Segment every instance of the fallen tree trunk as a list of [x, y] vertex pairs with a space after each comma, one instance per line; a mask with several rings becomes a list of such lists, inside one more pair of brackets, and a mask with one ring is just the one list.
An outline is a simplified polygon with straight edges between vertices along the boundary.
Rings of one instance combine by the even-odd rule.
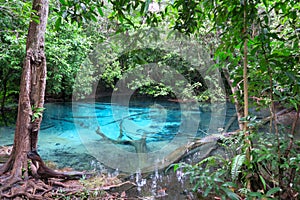
[[[292, 111], [294, 109], [292, 108], [289, 108], [281, 110], [275, 114], [275, 117], [277, 117], [284, 114]], [[272, 118], [272, 116], [269, 116], [261, 120], [260, 125], [264, 125], [269, 122]]]
[[183, 161], [186, 158], [198, 152], [202, 153], [198, 156], [197, 162], [198, 161], [200, 161], [206, 158], [211, 155], [212, 152], [218, 148], [218, 141], [224, 138], [229, 137], [238, 133], [239, 129], [237, 132], [230, 132], [218, 134], [213, 134], [203, 138], [196, 140], [178, 148], [174, 151], [165, 157], [164, 159], [157, 163], [157, 166], [152, 166], [147, 168], [142, 169], [142, 171], [154, 171], [156, 167], [161, 170], [168, 168], [173, 164], [176, 163]]

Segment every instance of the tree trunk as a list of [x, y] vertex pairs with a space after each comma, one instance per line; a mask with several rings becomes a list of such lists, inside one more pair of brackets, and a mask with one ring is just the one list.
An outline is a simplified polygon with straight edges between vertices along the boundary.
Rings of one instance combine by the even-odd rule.
[[2, 174], [11, 170], [11, 177], [18, 179], [22, 177], [26, 179], [28, 176], [28, 172], [27, 153], [37, 149], [37, 143], [38, 133], [42, 119], [41, 112], [39, 115], [37, 108], [43, 108], [46, 82], [46, 59], [44, 51], [44, 41], [48, 14], [49, 0], [33, 0], [32, 13], [27, 39], [26, 48], [26, 56], [23, 65], [23, 69], [21, 79], [19, 99], [18, 110], [18, 114], [15, 133], [13, 149], [9, 159], [0, 171]]
[[234, 105], [235, 105], [236, 113], [239, 124], [239, 128], [240, 130], [244, 130], [244, 124], [242, 123], [240, 123], [241, 118], [244, 117], [244, 111], [241, 104], [240, 103], [238, 99], [237, 93], [239, 89], [239, 84], [235, 86], [233, 86], [233, 81], [230, 77], [230, 74], [227, 68], [223, 68], [223, 72], [229, 86], [233, 95]]

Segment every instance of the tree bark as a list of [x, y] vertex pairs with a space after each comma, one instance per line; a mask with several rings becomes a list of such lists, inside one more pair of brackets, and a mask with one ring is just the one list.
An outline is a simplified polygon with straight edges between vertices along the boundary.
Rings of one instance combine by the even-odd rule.
[[43, 108], [46, 82], [46, 58], [44, 50], [45, 33], [48, 15], [48, 10], [49, 4], [48, 0], [33, 0], [31, 20], [29, 26], [26, 47], [26, 56], [24, 60], [21, 79], [18, 109], [18, 113], [15, 132], [13, 149], [10, 157], [4, 166], [0, 169], [0, 173], [4, 173], [11, 170], [11, 177], [18, 179], [28, 177], [28, 173], [27, 152], [34, 151], [37, 149], [37, 144], [38, 134], [42, 117], [38, 115], [38, 117], [33, 117], [34, 112], [36, 112], [36, 108]]
[[[239, 83], [237, 86], [233, 86], [233, 80], [231, 80], [230, 75], [230, 74], [227, 68], [223, 68], [223, 72], [228, 84], [229, 84], [231, 91], [233, 95], [233, 98], [236, 111], [237, 117], [239, 124], [239, 129], [242, 130], [244, 129], [244, 124], [242, 123], [240, 123], [240, 119], [244, 116], [244, 111], [241, 104], [240, 104], [237, 96], [237, 92], [239, 89]], [[227, 131], [225, 130], [224, 130], [225, 132]]]

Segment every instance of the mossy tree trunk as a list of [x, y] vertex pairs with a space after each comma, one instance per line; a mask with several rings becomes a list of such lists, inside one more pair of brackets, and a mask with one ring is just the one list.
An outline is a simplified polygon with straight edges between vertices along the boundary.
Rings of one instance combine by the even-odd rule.
[[48, 0], [33, 0], [32, 12], [27, 39], [26, 48], [26, 56], [24, 60], [20, 86], [20, 90], [18, 108], [18, 112], [13, 149], [10, 158], [0, 170], [1, 174], [11, 171], [12, 182], [22, 178], [28, 178], [28, 170], [27, 153], [37, 149], [37, 144], [38, 134], [42, 118], [41, 114], [44, 103], [44, 98], [46, 82], [46, 59], [44, 50], [45, 42], [45, 34], [48, 15], [48, 10], [49, 4]]

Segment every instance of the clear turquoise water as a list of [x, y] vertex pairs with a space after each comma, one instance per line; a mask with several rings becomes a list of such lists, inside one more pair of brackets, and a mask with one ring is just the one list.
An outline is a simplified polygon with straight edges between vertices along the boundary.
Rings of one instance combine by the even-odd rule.
[[[58, 167], [72, 167], [76, 169], [92, 169], [101, 170], [103, 167], [102, 163], [109, 167], [118, 168], [118, 164], [122, 165], [122, 158], [130, 159], [131, 154], [136, 153], [135, 148], [131, 145], [119, 145], [113, 144], [114, 148], [110, 145], [108, 145], [109, 141], [104, 139], [95, 132], [99, 128], [108, 137], [113, 140], [131, 141], [146, 138], [147, 148], [147, 152], [156, 160], [159, 153], [171, 151], [196, 137], [200, 138], [215, 132], [225, 127], [227, 122], [235, 111], [233, 105], [229, 104], [215, 104], [215, 105], [187, 103], [180, 103], [165, 101], [158, 101], [147, 99], [142, 100], [132, 101], [128, 105], [114, 104], [103, 102], [52, 103], [45, 104], [46, 110], [45, 110], [39, 138], [39, 151], [44, 160], [50, 160], [57, 163]], [[0, 145], [7, 145], [13, 143], [13, 137], [14, 129], [7, 127], [0, 127]], [[101, 161], [109, 159], [115, 161], [115, 163], [106, 163]], [[123, 136], [120, 138], [120, 129], [122, 129]], [[99, 154], [105, 154], [104, 157]]]

